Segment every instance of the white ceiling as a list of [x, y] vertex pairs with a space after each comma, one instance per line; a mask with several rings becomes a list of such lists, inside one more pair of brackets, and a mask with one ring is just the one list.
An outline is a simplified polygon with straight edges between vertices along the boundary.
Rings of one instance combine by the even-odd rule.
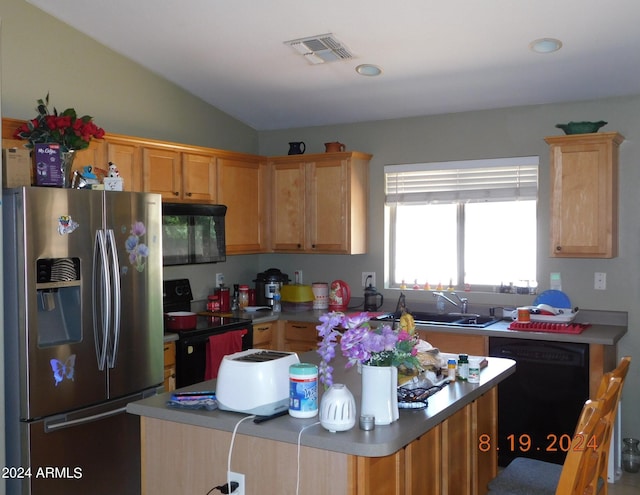
[[[636, 94], [640, 94], [640, 0], [195, 0], [28, 0], [29, 2], [256, 129], [265, 130], [366, 121]], [[313, 66], [283, 42], [330, 32], [354, 54], [353, 59]], [[565, 46], [559, 51], [545, 56], [528, 50], [529, 42], [540, 37], [560, 38]], [[357, 75], [354, 68], [363, 62], [382, 66], [384, 73], [376, 78]]]

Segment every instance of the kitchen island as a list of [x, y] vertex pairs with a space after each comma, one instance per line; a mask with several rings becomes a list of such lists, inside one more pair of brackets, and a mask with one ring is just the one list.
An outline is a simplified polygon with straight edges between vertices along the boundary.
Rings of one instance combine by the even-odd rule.
[[[515, 363], [507, 359], [489, 358], [487, 367], [482, 370], [480, 383], [455, 382], [429, 398], [428, 408], [420, 410], [401, 410], [399, 420], [388, 426], [377, 426], [371, 431], [363, 431], [356, 426], [347, 432], [330, 433], [318, 423], [319, 418], [297, 419], [287, 415], [256, 425], [247, 415], [216, 410], [212, 411], [178, 409], [165, 406], [170, 394], [163, 394], [130, 404], [127, 412], [141, 416], [143, 494], [168, 493], [206, 494], [211, 488], [225, 483], [229, 452], [233, 429], [237, 428], [231, 456], [231, 470], [245, 475], [246, 493], [372, 495], [431, 493], [486, 494], [486, 484], [497, 473], [497, 385], [515, 371]], [[358, 412], [360, 403], [360, 376], [355, 368], [345, 370], [339, 357], [335, 363], [334, 382], [346, 384], [355, 396]], [[215, 380], [188, 387], [184, 390], [215, 390]], [[319, 362], [318, 353], [311, 352], [301, 355], [302, 362]]]

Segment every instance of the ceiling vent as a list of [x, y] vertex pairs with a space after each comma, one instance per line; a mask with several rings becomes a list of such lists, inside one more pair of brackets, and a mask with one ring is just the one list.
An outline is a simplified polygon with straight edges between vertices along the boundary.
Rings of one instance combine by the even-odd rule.
[[330, 33], [326, 34], [286, 41], [285, 43], [304, 56], [307, 61], [312, 64], [319, 64], [354, 58], [350, 51]]

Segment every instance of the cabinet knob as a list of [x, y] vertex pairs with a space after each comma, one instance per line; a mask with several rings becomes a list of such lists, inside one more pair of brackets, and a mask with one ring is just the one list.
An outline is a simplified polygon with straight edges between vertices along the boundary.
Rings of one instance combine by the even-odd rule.
[[192, 193], [188, 192], [187, 191], [186, 196], [191, 197], [192, 195]]
[[297, 247], [300, 248], [302, 247], [301, 244], [297, 244]]
[[179, 196], [179, 192], [175, 191], [173, 192], [174, 196]]
[[313, 243], [311, 247], [314, 249], [316, 248], [316, 245], [314, 244]]
[[555, 250], [559, 252], [560, 251], [562, 250], [562, 247], [560, 246], [556, 246]]

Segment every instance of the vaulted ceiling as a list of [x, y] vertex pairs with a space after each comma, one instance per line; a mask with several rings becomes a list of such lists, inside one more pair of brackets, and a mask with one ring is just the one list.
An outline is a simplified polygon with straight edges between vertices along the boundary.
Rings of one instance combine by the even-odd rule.
[[[640, 4], [639, 0], [411, 0], [203, 0], [28, 0], [30, 3], [256, 129], [264, 130], [366, 121], [627, 95], [640, 93]], [[330, 33], [347, 54], [335, 61], [316, 64], [284, 42]], [[559, 51], [543, 54], [530, 50], [529, 43], [538, 38], [558, 38], [563, 44]], [[359, 75], [354, 69], [360, 64], [374, 64], [383, 70], [377, 77]]]

